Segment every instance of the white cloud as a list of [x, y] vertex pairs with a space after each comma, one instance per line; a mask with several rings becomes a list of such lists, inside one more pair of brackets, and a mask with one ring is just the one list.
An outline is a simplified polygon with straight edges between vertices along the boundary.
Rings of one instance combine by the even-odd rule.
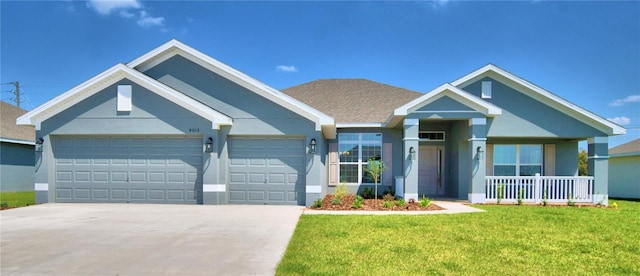
[[607, 120], [608, 120], [622, 126], [627, 125], [629, 125], [631, 121], [630, 118], [622, 116], [618, 117], [612, 118], [607, 118]]
[[140, 17], [137, 22], [137, 24], [143, 27], [154, 26], [163, 26], [165, 18], [163, 17], [153, 17], [148, 15], [146, 11], [141, 11], [140, 13]]
[[136, 15], [135, 14], [127, 10], [120, 10], [119, 15], [124, 18], [132, 18]]
[[617, 99], [609, 103], [609, 106], [621, 106], [627, 103], [640, 102], [640, 94], [636, 95], [630, 95], [623, 99]]
[[137, 0], [90, 0], [87, 2], [87, 6], [95, 11], [99, 14], [104, 15], [109, 15], [113, 10], [119, 10], [138, 9], [142, 7], [141, 3]]
[[277, 71], [288, 72], [296, 72], [299, 70], [294, 66], [292, 65], [288, 66], [284, 65], [275, 66]]

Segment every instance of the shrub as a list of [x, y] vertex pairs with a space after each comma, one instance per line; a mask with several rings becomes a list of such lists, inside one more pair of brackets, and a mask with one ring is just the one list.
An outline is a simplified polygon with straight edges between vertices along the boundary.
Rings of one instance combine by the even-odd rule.
[[365, 187], [363, 190], [361, 195], [366, 199], [372, 199], [374, 198], [373, 189], [370, 187]]
[[391, 194], [386, 194], [383, 196], [383, 200], [386, 201], [393, 201], [395, 200], [395, 196]]
[[421, 199], [419, 200], [420, 206], [424, 208], [429, 206], [430, 205], [432, 200], [430, 198], [426, 197], [423, 195]]
[[396, 206], [401, 207], [405, 206], [406, 204], [405, 200], [402, 198], [401, 198], [397, 200], [396, 199], [395, 204]]
[[522, 205], [523, 203], [524, 192], [524, 188], [522, 188], [518, 191], [517, 204], [518, 205]]
[[362, 196], [358, 195], [357, 195], [353, 203], [352, 207], [358, 209], [362, 208], [363, 202], [364, 202], [364, 198]]
[[313, 207], [316, 208], [321, 208], [322, 206], [322, 202], [323, 202], [322, 198], [318, 198], [320, 199], [316, 199], [313, 203]]
[[334, 205], [340, 205], [341, 203], [341, 199], [336, 197], [335, 197], [331, 200], [331, 204]]
[[500, 183], [497, 187], [497, 204], [501, 204], [501, 202], [504, 197], [504, 188], [502, 183]]
[[389, 209], [390, 207], [391, 209], [393, 205], [391, 201], [384, 201], [382, 204], [383, 207]]
[[347, 194], [347, 188], [346, 181], [342, 181], [341, 184], [336, 187], [335, 192], [335, 197], [341, 199], [342, 199], [343, 196]]
[[543, 193], [543, 195], [542, 202], [543, 206], [547, 206], [548, 204], [548, 200], [549, 194], [547, 189], [545, 189]]
[[387, 189], [384, 194], [386, 195], [388, 195], [386, 194], [391, 195], [395, 197], [395, 188], [393, 186], [389, 186], [388, 188], [387, 186]]
[[575, 202], [573, 197], [571, 193], [568, 193], [567, 205], [570, 206], [575, 206]]

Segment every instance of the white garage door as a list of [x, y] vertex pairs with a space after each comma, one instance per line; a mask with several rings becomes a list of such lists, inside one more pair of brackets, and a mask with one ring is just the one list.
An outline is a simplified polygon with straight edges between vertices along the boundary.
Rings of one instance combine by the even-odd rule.
[[196, 203], [196, 195], [197, 187], [201, 187], [202, 153], [202, 137], [66, 137], [54, 137], [53, 148], [55, 162], [56, 202], [126, 202], [157, 203]]
[[306, 148], [303, 138], [263, 137], [236, 137], [230, 139], [229, 154], [230, 158], [229, 173], [229, 202], [236, 204], [263, 204], [286, 205], [304, 205], [305, 171], [305, 158]]

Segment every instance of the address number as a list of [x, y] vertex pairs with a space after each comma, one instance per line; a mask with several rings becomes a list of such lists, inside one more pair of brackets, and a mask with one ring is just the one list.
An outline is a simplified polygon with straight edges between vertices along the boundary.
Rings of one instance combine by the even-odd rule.
[[188, 132], [192, 133], [196, 133], [200, 132], [200, 129], [198, 128], [190, 128], [189, 127]]

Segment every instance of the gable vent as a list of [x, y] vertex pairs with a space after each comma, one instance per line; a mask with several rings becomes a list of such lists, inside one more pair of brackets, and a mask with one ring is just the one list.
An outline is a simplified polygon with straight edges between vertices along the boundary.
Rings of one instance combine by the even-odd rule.
[[491, 98], [492, 96], [492, 82], [490, 81], [482, 81], [482, 86], [481, 97], [484, 98]]

